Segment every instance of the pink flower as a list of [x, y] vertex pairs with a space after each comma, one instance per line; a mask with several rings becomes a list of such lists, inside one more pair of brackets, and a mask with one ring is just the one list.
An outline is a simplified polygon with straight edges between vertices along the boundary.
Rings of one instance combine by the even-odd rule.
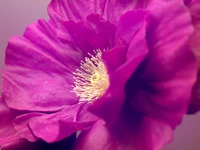
[[49, 143], [59, 141], [69, 136], [78, 130], [82, 131], [73, 149], [80, 150], [110, 150], [114, 149], [159, 150], [172, 139], [174, 128], [180, 123], [183, 116], [187, 111], [193, 86], [196, 80], [197, 68], [195, 59], [188, 46], [189, 38], [193, 31], [190, 14], [182, 1], [165, 1], [161, 0], [149, 1], [112, 1], [102, 0], [98, 1], [92, 0], [88, 2], [80, 0], [69, 1], [65, 0], [52, 0], [48, 8], [51, 19], [48, 23], [43, 20], [29, 26], [24, 33], [23, 37], [13, 37], [9, 42], [6, 52], [6, 63], [2, 75], [2, 93], [6, 103], [11, 108], [27, 112], [16, 117], [14, 125], [20, 136], [33, 142], [41, 139]]

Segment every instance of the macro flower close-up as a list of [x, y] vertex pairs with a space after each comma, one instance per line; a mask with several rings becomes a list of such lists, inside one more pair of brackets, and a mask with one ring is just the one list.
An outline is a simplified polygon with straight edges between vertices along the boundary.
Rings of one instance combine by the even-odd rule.
[[[199, 36], [198, 26], [199, 22], [196, 15], [196, 8], [200, 8], [198, 1], [170, 0], [130, 0], [126, 1], [118, 0], [95, 0], [87, 1], [75, 0], [71, 1], [65, 0], [51, 0], [48, 7], [49, 20], [41, 19], [27, 27], [24, 32], [23, 36], [13, 36], [8, 42], [5, 58], [5, 64], [2, 70], [2, 80], [1, 84], [2, 94], [0, 106], [0, 116], [8, 116], [0, 122], [0, 146], [2, 150], [17, 149], [27, 146], [33, 149], [45, 149], [46, 145], [56, 150], [68, 149], [77, 150], [160, 150], [167, 144], [172, 141], [175, 128], [180, 124], [185, 114], [197, 112], [199, 108], [198, 89], [198, 74], [199, 65], [198, 54], [199, 46], [196, 42]], [[63, 143], [68, 145], [62, 147]]]

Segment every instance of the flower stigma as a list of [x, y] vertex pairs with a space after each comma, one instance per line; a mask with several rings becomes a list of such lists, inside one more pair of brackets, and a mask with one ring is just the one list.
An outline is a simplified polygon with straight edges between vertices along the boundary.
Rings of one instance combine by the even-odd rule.
[[75, 81], [74, 83], [72, 92], [74, 92], [78, 98], [79, 96], [80, 98], [79, 103], [84, 102], [92, 103], [93, 102], [102, 96], [106, 91], [109, 85], [109, 76], [108, 76], [106, 67], [101, 57], [103, 55], [102, 54], [101, 50], [94, 50], [94, 54], [96, 55], [92, 55], [89, 53], [87, 54], [91, 57], [90, 58], [86, 57], [85, 60], [86, 61], [81, 61], [80, 66], [79, 70], [78, 68], [74, 73], [73, 72]]

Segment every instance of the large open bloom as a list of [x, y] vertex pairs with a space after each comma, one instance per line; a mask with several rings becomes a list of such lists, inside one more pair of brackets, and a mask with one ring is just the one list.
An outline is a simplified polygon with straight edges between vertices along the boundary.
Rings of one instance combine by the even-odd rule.
[[42, 139], [48, 143], [59, 141], [79, 130], [83, 130], [73, 149], [88, 150], [110, 150], [114, 149], [159, 150], [163, 145], [171, 140], [174, 128], [180, 123], [183, 116], [187, 111], [193, 85], [196, 80], [197, 69], [195, 59], [188, 46], [188, 40], [193, 31], [190, 14], [182, 1], [165, 1], [161, 0], [149, 1], [123, 1], [117, 0], [112, 2], [105, 0], [87, 2], [80, 0], [69, 1], [65, 0], [52, 0], [48, 8], [49, 14], [51, 18], [48, 22], [41, 20], [29, 26], [22, 37], [14, 37], [9, 41], [6, 53], [6, 62], [2, 74], [2, 92], [4, 100], [10, 108], [26, 112], [14, 118], [14, 126], [20, 136], [31, 141]]

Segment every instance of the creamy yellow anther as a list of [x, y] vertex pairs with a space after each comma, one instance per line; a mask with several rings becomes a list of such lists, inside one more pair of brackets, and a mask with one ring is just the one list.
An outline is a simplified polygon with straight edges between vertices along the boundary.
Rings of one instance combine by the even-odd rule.
[[101, 80], [101, 75], [98, 73], [96, 73], [92, 75], [91, 80], [90, 79], [91, 84], [95, 84]]
[[79, 102], [87, 102], [91, 103], [95, 101], [95, 100], [99, 98], [104, 94], [107, 89], [109, 85], [109, 78], [108, 76], [106, 67], [101, 57], [102, 56], [102, 52], [99, 50], [95, 50], [97, 51], [94, 51], [95, 56], [89, 54], [90, 58], [86, 57], [85, 60], [86, 61], [81, 61], [80, 68], [76, 70], [77, 71], [73, 73], [74, 75], [75, 82], [74, 83], [72, 92], [74, 92], [78, 98], [79, 96], [80, 98]]

